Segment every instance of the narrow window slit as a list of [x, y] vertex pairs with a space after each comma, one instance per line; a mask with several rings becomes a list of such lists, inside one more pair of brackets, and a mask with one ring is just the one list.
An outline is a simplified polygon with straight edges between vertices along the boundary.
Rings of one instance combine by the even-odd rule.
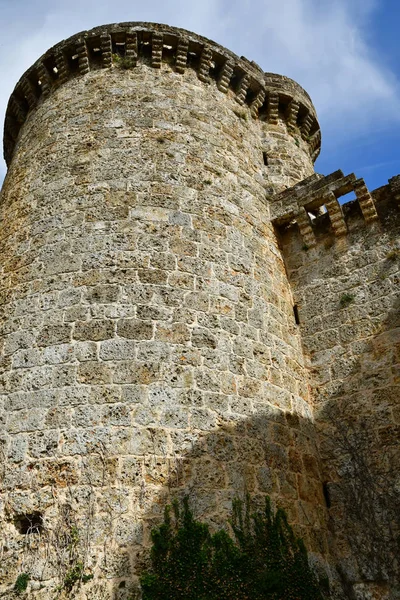
[[268, 166], [268, 156], [267, 152], [263, 152], [263, 157], [264, 165], [267, 166]]
[[293, 307], [294, 316], [296, 325], [300, 325], [300, 321], [299, 317], [298, 306], [296, 303]]
[[328, 509], [331, 508], [331, 499], [330, 495], [329, 486], [327, 482], [323, 482], [323, 493], [326, 505]]

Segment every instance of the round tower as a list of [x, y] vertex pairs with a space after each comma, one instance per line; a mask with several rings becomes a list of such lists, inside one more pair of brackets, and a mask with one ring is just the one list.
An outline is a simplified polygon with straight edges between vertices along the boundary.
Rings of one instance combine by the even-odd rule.
[[80, 593], [86, 598], [131, 598], [152, 525], [159, 522], [168, 499], [188, 493], [196, 514], [217, 526], [226, 520], [233, 498], [248, 493], [261, 501], [267, 493], [285, 509], [313, 553], [326, 553], [323, 500], [303, 356], [284, 266], [269, 216], [269, 197], [314, 173], [313, 163], [320, 149], [320, 132], [315, 110], [306, 92], [290, 78], [263, 72], [258, 65], [188, 31], [155, 24], [123, 23], [81, 32], [49, 50], [22, 76], [11, 96], [5, 121], [4, 150], [8, 171], [1, 195], [1, 376], [0, 417], [3, 423], [0, 512], [2, 536], [1, 591], [11, 588], [19, 573], [29, 573], [32, 598], [49, 598], [49, 590], [63, 587], [71, 569], [82, 564], [82, 573], [95, 576]]

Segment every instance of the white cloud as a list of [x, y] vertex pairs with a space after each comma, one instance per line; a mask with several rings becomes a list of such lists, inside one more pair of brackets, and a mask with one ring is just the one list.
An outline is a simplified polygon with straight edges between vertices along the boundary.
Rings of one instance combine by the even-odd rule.
[[67, 3], [53, 0], [0, 0], [0, 19], [3, 25], [0, 43], [0, 69], [2, 80], [0, 95], [0, 119], [2, 121], [9, 95], [19, 77], [48, 47], [77, 32], [103, 23], [134, 20], [162, 22], [186, 28], [206, 36], [259, 63], [263, 69], [288, 75], [305, 87], [310, 94], [317, 108], [325, 134], [332, 136], [338, 141], [349, 135], [363, 134], [371, 128], [371, 123], [381, 129], [399, 116], [399, 85], [394, 74], [384, 67], [379, 57], [374, 55], [368, 44], [368, 28], [373, 26], [373, 12], [376, 7], [376, 0], [259, 0], [203, 0], [197, 4], [181, 0], [154, 0], [150, 3], [136, 0], [120, 0], [113, 2], [106, 0], [71, 0]]

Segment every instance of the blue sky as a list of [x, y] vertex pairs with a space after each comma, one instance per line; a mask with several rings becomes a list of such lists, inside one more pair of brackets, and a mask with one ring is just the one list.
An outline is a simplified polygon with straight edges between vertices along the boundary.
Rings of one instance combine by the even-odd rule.
[[[398, 41], [398, 27], [400, 20], [400, 3], [396, 0], [202, 0], [198, 2], [178, 0], [119, 0], [114, 2], [102, 0], [0, 0], [0, 21], [2, 33], [0, 40], [0, 122], [4, 121], [4, 114], [9, 95], [22, 73], [49, 47], [76, 32], [102, 24], [121, 21], [153, 21], [183, 27], [210, 38], [260, 64], [264, 70], [284, 74], [298, 81], [310, 94], [316, 106], [322, 129], [322, 153], [316, 164], [316, 171], [326, 174], [340, 168], [364, 178], [371, 190], [385, 184], [390, 176], [400, 173], [400, 45]], [[0, 183], [5, 173], [5, 164], [0, 162]]]

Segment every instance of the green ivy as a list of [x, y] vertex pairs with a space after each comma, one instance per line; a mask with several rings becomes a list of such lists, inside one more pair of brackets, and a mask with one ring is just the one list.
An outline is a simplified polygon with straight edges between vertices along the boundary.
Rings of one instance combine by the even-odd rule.
[[211, 535], [208, 525], [195, 520], [186, 497], [181, 507], [175, 500], [171, 516], [171, 507], [166, 507], [163, 524], [152, 531], [153, 546], [151, 552], [152, 569], [140, 577], [144, 600], [261, 600], [267, 598], [273, 600], [322, 600], [330, 593], [322, 590], [323, 586], [309, 566], [307, 554], [304, 544], [294, 533], [283, 510], [279, 508], [274, 514], [268, 497], [264, 511], [251, 512], [249, 499], [244, 503], [238, 500], [234, 502], [230, 524], [234, 534], [234, 539], [223, 529]]
[[353, 294], [348, 293], [344, 293], [341, 297], [339, 302], [341, 307], [344, 308], [350, 305], [354, 300], [355, 299]]
[[17, 594], [23, 593], [27, 589], [29, 581], [30, 581], [30, 575], [27, 573], [23, 573], [19, 575], [18, 576], [14, 586], [14, 590], [15, 590]]
[[63, 586], [66, 590], [71, 591], [75, 584], [78, 582], [86, 583], [92, 579], [93, 579], [93, 574], [84, 574], [84, 566], [82, 562], [77, 562], [74, 566], [69, 569], [66, 574], [64, 580], [64, 586]]

